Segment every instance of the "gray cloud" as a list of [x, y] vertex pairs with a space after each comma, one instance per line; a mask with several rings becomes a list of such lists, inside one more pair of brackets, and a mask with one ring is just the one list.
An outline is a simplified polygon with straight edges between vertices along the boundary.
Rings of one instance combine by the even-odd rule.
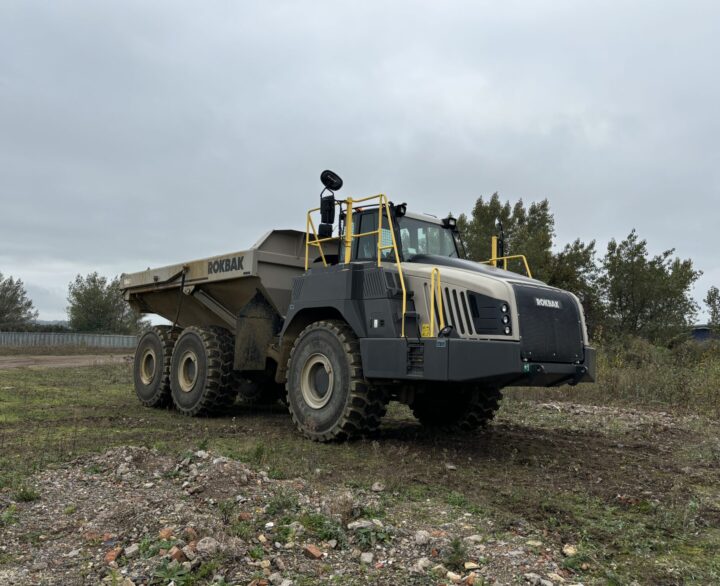
[[718, 134], [720, 86], [714, 61], [720, 49], [716, 34], [720, 10], [714, 2], [396, 2], [244, 2], [90, 2], [58, 3], [11, 1], [0, 6], [0, 271], [21, 277], [29, 286], [44, 319], [64, 316], [66, 286], [75, 274], [98, 270], [108, 275], [245, 247], [271, 227], [302, 227], [305, 209], [315, 203], [320, 169], [337, 169], [354, 195], [383, 191], [423, 212], [469, 211], [476, 197], [498, 190], [504, 198], [550, 199], [556, 218], [559, 245], [578, 236], [604, 244], [636, 227], [655, 253], [671, 247], [705, 271], [697, 296], [720, 279], [717, 197], [720, 186]]

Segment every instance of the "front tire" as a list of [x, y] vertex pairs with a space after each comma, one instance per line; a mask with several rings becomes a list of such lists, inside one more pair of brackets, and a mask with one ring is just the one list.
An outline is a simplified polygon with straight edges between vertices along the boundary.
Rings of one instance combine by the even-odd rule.
[[204, 416], [216, 413], [233, 403], [236, 395], [232, 388], [233, 340], [231, 333], [222, 328], [214, 327], [203, 328], [193, 326], [185, 329], [176, 342], [172, 357], [170, 383], [173, 403], [180, 413], [190, 416]]
[[502, 394], [499, 389], [492, 387], [484, 387], [468, 384], [456, 390], [450, 389], [445, 393], [436, 385], [417, 396], [411, 406], [413, 413], [423, 426], [451, 431], [457, 430], [472, 431], [485, 427], [493, 418], [498, 409]]
[[385, 413], [385, 400], [381, 390], [372, 386], [363, 377], [358, 339], [351, 328], [341, 320], [318, 321], [306, 327], [296, 339], [288, 361], [286, 392], [287, 405], [294, 422], [303, 435], [315, 441], [340, 441], [356, 437], [377, 430]]
[[133, 366], [134, 387], [138, 398], [142, 404], [148, 407], [165, 407], [171, 403], [170, 377], [172, 352], [180, 331], [169, 326], [155, 326], [146, 331], [141, 337], [136, 348]]

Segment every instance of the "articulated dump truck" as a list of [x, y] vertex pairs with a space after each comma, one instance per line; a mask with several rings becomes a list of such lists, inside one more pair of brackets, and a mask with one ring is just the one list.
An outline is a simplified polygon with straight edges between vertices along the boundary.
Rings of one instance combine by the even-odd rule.
[[[173, 325], [152, 327], [140, 337], [134, 361], [134, 383], [138, 399], [148, 407], [172, 406], [184, 415], [199, 416], [221, 413], [239, 398], [248, 403], [284, 401], [298, 430], [315, 441], [343, 440], [368, 434], [379, 426], [389, 400], [406, 402], [422, 425], [461, 430], [477, 430], [493, 418], [504, 387], [573, 385], [595, 379], [595, 350], [589, 346], [581, 304], [574, 295], [531, 278], [525, 258], [498, 255], [495, 236], [492, 258], [482, 263], [466, 260], [454, 219], [416, 214], [380, 195], [356, 199], [335, 197], [343, 181], [331, 171], [324, 171], [320, 207], [308, 212], [305, 231], [272, 230], [247, 250], [121, 276], [124, 297], [136, 310], [165, 317]], [[508, 262], [519, 259], [526, 275], [506, 270]]]

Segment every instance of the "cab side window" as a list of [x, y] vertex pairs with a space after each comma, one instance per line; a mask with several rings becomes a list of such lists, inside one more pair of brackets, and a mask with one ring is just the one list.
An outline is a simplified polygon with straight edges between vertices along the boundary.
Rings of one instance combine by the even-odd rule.
[[[373, 234], [366, 236], [360, 236], [357, 240], [356, 256], [357, 260], [377, 260], [377, 236]], [[361, 214], [357, 233], [362, 233], [371, 232], [377, 230], [377, 214], [373, 212]]]

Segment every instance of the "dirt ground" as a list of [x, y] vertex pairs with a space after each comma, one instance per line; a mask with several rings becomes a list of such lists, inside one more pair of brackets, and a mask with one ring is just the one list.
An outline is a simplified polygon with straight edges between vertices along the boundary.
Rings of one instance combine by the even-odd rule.
[[32, 368], [49, 368], [70, 367], [93, 366], [105, 364], [117, 364], [129, 362], [133, 359], [131, 355], [118, 354], [114, 355], [104, 354], [89, 354], [85, 355], [22, 355], [0, 356], [0, 370], [4, 370], [23, 367]]
[[[420, 427], [405, 406], [393, 405], [377, 436], [346, 444], [320, 445], [301, 438], [281, 405], [255, 410], [238, 404], [221, 417], [191, 420], [171, 411], [141, 408], [133, 396], [129, 365], [117, 364], [71, 369], [17, 369], [0, 372], [0, 582], [22, 584], [200, 584], [348, 584], [704, 584], [720, 583], [720, 424], [700, 414], [683, 414], [625, 406], [583, 403], [582, 388], [556, 391], [558, 400], [528, 400], [521, 390], [509, 392], [495, 420], [486, 431], [473, 434], [434, 433]], [[212, 547], [197, 546], [206, 537]]]

